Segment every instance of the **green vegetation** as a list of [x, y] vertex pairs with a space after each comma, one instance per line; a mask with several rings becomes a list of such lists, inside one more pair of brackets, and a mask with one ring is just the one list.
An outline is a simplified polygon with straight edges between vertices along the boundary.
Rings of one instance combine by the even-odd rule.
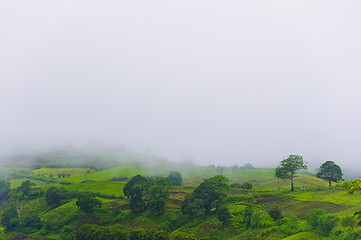
[[[95, 157], [88, 163], [84, 161], [72, 163], [76, 168], [69, 167], [69, 159], [72, 154], [66, 154], [65, 160], [56, 164], [49, 160], [39, 160], [46, 168], [29, 169], [12, 167], [6, 181], [0, 179], [0, 214], [1, 218], [0, 239], [8, 239], [13, 236], [29, 236], [29, 239], [57, 239], [62, 240], [85, 239], [163, 239], [200, 239], [204, 240], [231, 239], [338, 239], [360, 239], [361, 194], [349, 194], [361, 189], [359, 180], [328, 187], [329, 179], [315, 177], [302, 172], [295, 178], [297, 171], [305, 168], [302, 157], [293, 155], [283, 161], [276, 172], [281, 179], [276, 179], [274, 169], [258, 169], [249, 167], [207, 167], [170, 163], [162, 161], [142, 165], [138, 157], [136, 163], [124, 158], [112, 156], [107, 164], [94, 168], [95, 158], [104, 163], [105, 155]], [[295, 187], [289, 189], [289, 178]], [[48, 166], [60, 166], [55, 169]]]
[[281, 161], [280, 166], [275, 169], [275, 176], [280, 179], [290, 179], [291, 181], [291, 191], [294, 191], [294, 179], [296, 176], [297, 171], [301, 170], [302, 169], [307, 169], [307, 165], [303, 162], [303, 158], [302, 156], [294, 155], [290, 155], [288, 158]]
[[329, 182], [329, 186], [331, 186], [331, 182], [336, 182], [340, 180], [342, 180], [342, 176], [343, 174], [341, 169], [338, 165], [331, 161], [327, 161], [323, 164], [322, 164], [316, 176], [317, 177], [325, 180]]

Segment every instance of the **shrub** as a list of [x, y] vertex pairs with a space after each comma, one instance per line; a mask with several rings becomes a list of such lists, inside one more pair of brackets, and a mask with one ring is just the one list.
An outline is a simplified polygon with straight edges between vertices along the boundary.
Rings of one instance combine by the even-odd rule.
[[331, 232], [332, 228], [338, 225], [340, 221], [339, 217], [335, 214], [327, 214], [323, 216], [322, 215], [319, 227], [319, 232], [324, 236], [329, 236], [330, 232]]
[[129, 236], [129, 240], [148, 240], [147, 231], [143, 229], [134, 229], [132, 230], [131, 231]]
[[95, 207], [99, 206], [101, 203], [101, 201], [95, 198], [90, 197], [89, 194], [81, 194], [78, 198], [76, 202], [76, 204], [80, 209], [82, 211], [89, 213], [93, 212]]
[[320, 209], [316, 208], [306, 214], [306, 216], [307, 222], [311, 229], [312, 230], [316, 231], [318, 227], [320, 222], [320, 218], [325, 214], [325, 210], [324, 209]]
[[242, 189], [252, 189], [253, 185], [252, 184], [248, 182], [244, 182], [241, 186]]
[[286, 223], [285, 223], [281, 226], [281, 230], [286, 234], [289, 236], [297, 233], [301, 231], [301, 227], [300, 222], [296, 216], [291, 216]]
[[168, 232], [164, 230], [159, 230], [161, 231], [156, 231], [153, 235], [153, 240], [168, 240], [169, 238], [169, 234]]
[[342, 240], [357, 240], [361, 239], [361, 229], [356, 229], [352, 231], [347, 231], [343, 232], [337, 236], [336, 235], [335, 239]]
[[14, 229], [19, 225], [19, 221], [17, 217], [17, 212], [15, 207], [10, 207], [12, 208], [5, 209], [2, 214], [1, 217], [1, 225], [5, 226], [6, 231], [10, 231]]
[[0, 180], [0, 201], [7, 199], [8, 195], [8, 194], [10, 191], [10, 183], [6, 181], [2, 180]]
[[[93, 239], [102, 240], [106, 240], [110, 239], [115, 240], [125, 240], [127, 239], [127, 235], [125, 231], [121, 225], [115, 225], [106, 227], [102, 226], [98, 226], [94, 224], [83, 224], [78, 230], [76, 234], [76, 239], [79, 240], [88, 240]], [[70, 231], [64, 227], [65, 231]], [[142, 238], [139, 238], [139, 240], [142, 240]], [[72, 234], [72, 231], [69, 232]], [[70, 238], [68, 239], [72, 239], [74, 238]]]
[[231, 186], [229, 187], [234, 188], [241, 188], [241, 184], [237, 183], [234, 183], [229, 185]]
[[48, 206], [56, 207], [59, 206], [60, 202], [63, 200], [68, 199], [69, 197], [68, 191], [63, 188], [57, 189], [59, 188], [53, 187], [52, 187], [48, 189], [45, 195], [45, 199]]
[[121, 181], [122, 182], [130, 180], [126, 177], [118, 176], [120, 177], [114, 177], [111, 179], [109, 180], [112, 181]]
[[346, 216], [342, 218], [341, 219], [341, 225], [344, 227], [348, 227], [353, 229], [356, 225], [357, 224], [357, 220], [350, 216]]
[[306, 214], [306, 218], [309, 226], [310, 226], [312, 230], [324, 236], [329, 236], [330, 233], [332, 229], [340, 223], [340, 220], [338, 216], [334, 214], [325, 214], [325, 210], [323, 209], [316, 209], [318, 208], [314, 209], [310, 212]]
[[196, 240], [196, 238], [194, 234], [190, 234], [182, 232], [177, 231], [170, 233], [170, 240]]
[[222, 206], [219, 210], [218, 214], [218, 218], [223, 224], [225, 226], [229, 225], [231, 217], [231, 215], [228, 209], [229, 208], [223, 207]]
[[283, 218], [283, 216], [280, 209], [277, 206], [275, 207], [271, 210], [268, 213], [271, 218], [275, 221], [279, 220], [279, 219]]
[[170, 172], [169, 176], [167, 177], [170, 179], [173, 186], [181, 186], [182, 184], [182, 177], [180, 172]]

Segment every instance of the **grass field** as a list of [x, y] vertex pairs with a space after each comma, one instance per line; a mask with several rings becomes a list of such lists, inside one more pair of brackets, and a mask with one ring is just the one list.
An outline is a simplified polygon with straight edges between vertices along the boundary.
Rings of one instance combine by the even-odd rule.
[[132, 177], [139, 174], [144, 175], [149, 175], [149, 172], [144, 169], [138, 167], [132, 166], [118, 166], [120, 167], [115, 167], [96, 172], [92, 172], [64, 178], [64, 182], [65, 181], [73, 183], [80, 183], [80, 182], [85, 180], [102, 181], [107, 181], [113, 178], [114, 177], [119, 177], [119, 176], [131, 178]]
[[61, 185], [61, 187], [63, 187], [68, 190], [81, 191], [86, 192], [90, 192], [99, 193], [105, 195], [113, 195], [117, 197], [122, 196], [124, 196], [123, 189], [125, 185], [125, 183], [123, 182], [109, 181], [88, 181], [90, 182], [80, 183], [75, 183], [67, 185]]
[[88, 171], [95, 171], [93, 170], [92, 170], [84, 168], [40, 168], [42, 169], [37, 169], [32, 171], [33, 174], [36, 175], [40, 175], [48, 177], [52, 176], [57, 178], [58, 174], [63, 174], [63, 173], [71, 175], [69, 176], [74, 176], [84, 174]]

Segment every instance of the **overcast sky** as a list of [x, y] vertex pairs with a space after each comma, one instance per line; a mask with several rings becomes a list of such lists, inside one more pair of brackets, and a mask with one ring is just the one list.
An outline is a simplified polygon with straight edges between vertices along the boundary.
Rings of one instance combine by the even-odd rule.
[[256, 166], [275, 166], [290, 154], [302, 155], [305, 161], [318, 165], [329, 160], [346, 166], [361, 162], [361, 1], [268, 1], [115, 1], [66, 0], [56, 1], [4, 1], [0, 3], [0, 146], [4, 152], [16, 146], [51, 146], [71, 143], [82, 144], [94, 139], [124, 144], [134, 149], [149, 149], [153, 154], [173, 160], [192, 157], [199, 164], [241, 165], [250, 162]]

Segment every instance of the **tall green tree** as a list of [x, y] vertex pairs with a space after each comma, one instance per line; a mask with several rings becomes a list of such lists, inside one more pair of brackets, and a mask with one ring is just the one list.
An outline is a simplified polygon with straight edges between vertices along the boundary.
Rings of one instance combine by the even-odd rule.
[[130, 197], [130, 207], [133, 212], [141, 212], [145, 211], [146, 207], [146, 203], [143, 198], [143, 196], [145, 192], [148, 187], [147, 179], [144, 177], [140, 175], [136, 175], [128, 182], [127, 183], [123, 189], [125, 196]]
[[15, 189], [15, 190], [10, 191], [9, 196], [10, 200], [12, 204], [15, 208], [17, 212], [17, 216], [19, 221], [21, 220], [22, 215], [22, 211], [24, 204], [25, 200], [29, 197], [22, 192]]
[[279, 179], [290, 179], [291, 181], [291, 191], [294, 191], [294, 178], [296, 177], [296, 173], [300, 170], [303, 169], [307, 169], [307, 165], [304, 163], [303, 158], [302, 156], [294, 155], [288, 155], [290, 156], [286, 159], [282, 160], [280, 164], [275, 170], [275, 177]]
[[343, 173], [340, 167], [332, 161], [325, 161], [327, 162], [323, 163], [319, 169], [318, 174], [317, 172], [316, 177], [323, 179], [329, 182], [329, 186], [331, 186], [331, 182], [337, 182], [338, 180], [342, 180]]
[[159, 178], [152, 179], [147, 181], [151, 181], [152, 183], [149, 190], [149, 210], [157, 215], [161, 215], [164, 214], [166, 202], [169, 200], [169, 189], [171, 185], [171, 182], [169, 178], [161, 177], [157, 177]]
[[216, 212], [217, 211], [226, 197], [226, 194], [222, 192], [224, 191], [222, 190], [226, 190], [230, 188], [228, 184], [229, 179], [221, 175], [217, 175], [213, 177], [208, 179], [204, 179], [204, 181], [194, 190], [193, 194], [194, 198], [198, 199], [202, 199], [206, 215], [210, 215], [212, 208], [216, 207]]

